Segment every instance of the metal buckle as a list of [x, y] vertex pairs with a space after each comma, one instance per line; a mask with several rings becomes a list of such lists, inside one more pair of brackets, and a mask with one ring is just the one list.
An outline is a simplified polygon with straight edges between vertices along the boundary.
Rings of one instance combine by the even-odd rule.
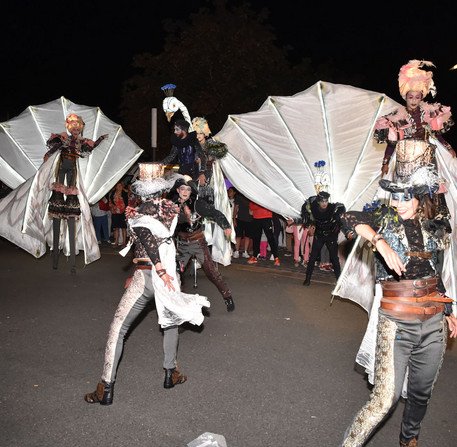
[[[413, 280], [413, 287], [419, 289], [423, 289], [433, 285], [428, 283], [428, 280], [433, 279], [432, 275], [427, 277], [421, 278], [422, 279]], [[424, 281], [425, 283], [425, 285], [421, 286], [417, 284], [417, 282], [421, 282]]]
[[[416, 289], [423, 289], [428, 287], [428, 281], [423, 279], [419, 279], [417, 280], [413, 280], [413, 287]], [[422, 286], [418, 284], [419, 280], [422, 284], [422, 282], [425, 282], [425, 285]]]

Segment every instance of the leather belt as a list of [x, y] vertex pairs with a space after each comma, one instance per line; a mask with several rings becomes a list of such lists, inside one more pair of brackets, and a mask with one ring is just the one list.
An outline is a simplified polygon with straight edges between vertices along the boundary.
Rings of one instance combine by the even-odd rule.
[[425, 259], [431, 259], [432, 257], [432, 252], [405, 252], [404, 255], [406, 256], [415, 257], [419, 257]]
[[204, 236], [203, 232], [201, 231], [200, 231], [196, 233], [189, 233], [179, 232], [178, 235], [179, 240], [185, 242], [189, 242], [199, 240], [203, 238]]
[[381, 285], [383, 290], [383, 296], [380, 304], [382, 309], [406, 313], [412, 313], [422, 315], [434, 315], [444, 311], [446, 301], [451, 303], [453, 299], [442, 296], [436, 291], [437, 277], [428, 277], [414, 280], [388, 281], [381, 281]]
[[383, 295], [383, 299], [388, 301], [390, 300], [411, 303], [423, 303], [428, 301], [431, 302], [438, 302], [442, 303], [449, 302], [454, 302], [451, 298], [442, 297], [439, 293], [435, 292], [433, 293], [422, 297], [404, 296], [398, 296], [396, 297]]
[[152, 264], [150, 265], [137, 264], [135, 267], [136, 270], [152, 270]]
[[149, 259], [139, 258], [135, 258], [134, 257], [133, 262], [138, 267], [142, 266], [143, 267], [152, 267], [153, 265], [153, 264]]
[[444, 304], [440, 304], [428, 306], [422, 306], [414, 307], [416, 306], [411, 306], [397, 302], [391, 303], [393, 302], [386, 302], [381, 299], [381, 308], [400, 312], [409, 313], [414, 313], [422, 315], [434, 315], [444, 311]]
[[429, 278], [422, 278], [414, 280], [388, 281], [381, 281], [382, 288], [384, 297], [413, 297], [415, 298], [422, 297], [436, 293], [437, 277], [431, 277]]

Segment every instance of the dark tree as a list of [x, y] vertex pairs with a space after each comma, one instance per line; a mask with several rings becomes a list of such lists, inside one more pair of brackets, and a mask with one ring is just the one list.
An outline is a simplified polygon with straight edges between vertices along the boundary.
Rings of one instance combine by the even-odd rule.
[[319, 79], [312, 71], [310, 59], [304, 59], [293, 66], [288, 59], [288, 49], [278, 46], [274, 31], [267, 23], [268, 11], [255, 12], [246, 4], [230, 7], [225, 0], [218, 0], [213, 8], [203, 7], [190, 16], [187, 24], [170, 21], [163, 25], [166, 32], [164, 50], [159, 54], [144, 53], [134, 56], [134, 66], [139, 72], [124, 83], [121, 111], [126, 131], [145, 149], [150, 148], [150, 116], [152, 107], [158, 108], [158, 146], [157, 159], [163, 158], [169, 151], [170, 130], [162, 110], [163, 93], [160, 87], [170, 82], [176, 85], [175, 96], [185, 104], [191, 116], [203, 116], [208, 119], [213, 135], [219, 131], [230, 114], [243, 113], [258, 109], [269, 95], [291, 95], [307, 88]]

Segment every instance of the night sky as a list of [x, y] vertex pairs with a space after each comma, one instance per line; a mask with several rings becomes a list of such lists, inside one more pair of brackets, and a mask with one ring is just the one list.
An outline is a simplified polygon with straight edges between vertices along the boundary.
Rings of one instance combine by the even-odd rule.
[[[29, 105], [45, 103], [63, 96], [76, 103], [100, 107], [108, 117], [121, 124], [118, 110], [122, 83], [134, 73], [131, 65], [133, 55], [144, 52], [160, 53], [163, 45], [163, 20], [169, 18], [185, 20], [189, 14], [212, 2], [177, 1], [173, 2], [157, 1], [101, 2], [81, 0], [77, 2], [41, 2], [21, 0], [2, 7], [2, 51], [0, 121], [4, 121], [17, 115]], [[276, 32], [278, 44], [291, 47], [291, 58], [309, 57], [316, 65], [330, 59], [344, 71], [364, 74], [364, 79], [358, 87], [383, 93], [400, 102], [397, 84], [398, 69], [410, 59], [423, 59], [435, 62], [434, 78], [439, 93], [435, 100], [457, 109], [457, 70], [449, 71], [457, 63], [456, 8], [454, 1], [430, 2], [427, 10], [412, 10], [411, 2], [365, 2], [363, 10], [350, 5], [355, 2], [342, 2], [336, 7], [326, 3], [290, 1], [273, 2], [253, 0], [249, 2], [253, 10], [270, 9], [269, 22]], [[450, 131], [450, 142], [456, 141], [457, 127]], [[241, 1], [228, 1], [230, 5]], [[159, 108], [162, 104], [150, 104]], [[303, 85], [304, 91], [310, 85]]]

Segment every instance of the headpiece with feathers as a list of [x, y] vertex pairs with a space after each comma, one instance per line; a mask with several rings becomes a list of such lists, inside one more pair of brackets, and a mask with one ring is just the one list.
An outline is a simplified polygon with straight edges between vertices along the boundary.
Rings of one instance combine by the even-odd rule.
[[409, 178], [408, 182], [399, 183], [395, 183], [386, 179], [382, 179], [379, 183], [382, 189], [392, 193], [403, 193], [408, 197], [418, 196], [427, 194], [431, 195], [437, 192], [439, 188], [440, 180], [435, 170], [433, 165], [429, 165], [417, 169]]
[[433, 63], [428, 61], [410, 60], [409, 62], [401, 67], [398, 78], [400, 94], [404, 100], [409, 91], [418, 91], [422, 93], [422, 99], [430, 92], [434, 98], [436, 94], [436, 88], [432, 78], [434, 74], [430, 71], [421, 70], [421, 67], [426, 66], [436, 67]]
[[171, 189], [177, 180], [184, 177], [181, 174], [173, 173], [169, 175], [164, 175], [164, 168], [162, 163], [139, 163], [139, 175], [136, 181], [132, 183], [131, 188], [132, 192], [144, 201], [158, 196]]

